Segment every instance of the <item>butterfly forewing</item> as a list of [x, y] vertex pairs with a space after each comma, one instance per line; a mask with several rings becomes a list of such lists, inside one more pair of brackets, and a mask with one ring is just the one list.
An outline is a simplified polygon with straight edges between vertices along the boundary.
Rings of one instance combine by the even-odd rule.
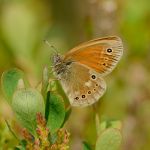
[[117, 37], [110, 37], [106, 38], [97, 39], [81, 44], [74, 48], [66, 54], [64, 60], [71, 60], [82, 64], [92, 69], [101, 74], [101, 76], [103, 76], [109, 73], [113, 70], [120, 59], [123, 53], [123, 47], [121, 39]]

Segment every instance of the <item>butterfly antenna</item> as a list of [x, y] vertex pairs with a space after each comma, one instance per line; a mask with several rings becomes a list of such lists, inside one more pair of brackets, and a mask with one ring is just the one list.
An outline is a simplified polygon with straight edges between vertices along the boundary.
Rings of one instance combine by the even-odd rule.
[[51, 47], [53, 51], [57, 54], [58, 54], [58, 53], [57, 49], [46, 40], [44, 40], [45, 44], [46, 44], [50, 47]]

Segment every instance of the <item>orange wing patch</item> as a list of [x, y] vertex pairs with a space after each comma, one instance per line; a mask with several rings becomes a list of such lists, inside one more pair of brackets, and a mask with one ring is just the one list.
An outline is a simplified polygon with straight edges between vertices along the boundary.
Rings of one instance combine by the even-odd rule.
[[[100, 72], [100, 58], [102, 58], [102, 51], [99, 50], [103, 48], [102, 46], [91, 46], [93, 47], [84, 48], [86, 49], [76, 52], [78, 53], [73, 53], [72, 55], [64, 57], [66, 58], [64, 59], [70, 59], [74, 61], [76, 61], [91, 68], [92, 68], [98, 72]], [[102, 67], [101, 69], [102, 73], [104, 71]]]

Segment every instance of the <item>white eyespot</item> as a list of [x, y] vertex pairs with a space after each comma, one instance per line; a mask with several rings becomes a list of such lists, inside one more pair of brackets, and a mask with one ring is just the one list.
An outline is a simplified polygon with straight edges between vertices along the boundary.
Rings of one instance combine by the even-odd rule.
[[85, 86], [90, 87], [92, 86], [92, 82], [90, 80], [87, 82], [85, 82]]
[[79, 95], [79, 91], [75, 91], [74, 93], [75, 95]]

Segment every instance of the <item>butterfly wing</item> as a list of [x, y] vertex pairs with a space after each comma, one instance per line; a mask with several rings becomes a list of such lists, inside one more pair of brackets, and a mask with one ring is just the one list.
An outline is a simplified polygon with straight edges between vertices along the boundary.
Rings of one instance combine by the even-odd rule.
[[113, 70], [120, 59], [123, 53], [123, 47], [121, 39], [118, 37], [109, 37], [105, 38], [102, 38], [93, 40], [79, 45], [71, 50], [65, 55], [64, 60], [65, 61], [69, 60], [77, 62], [91, 68], [97, 72], [101, 74], [101, 76], [104, 76], [111, 72]]
[[95, 71], [86, 67], [85, 66], [75, 62], [73, 62], [70, 66], [67, 72], [62, 74], [60, 82], [66, 94], [67, 95], [72, 106], [87, 106], [92, 104], [96, 102], [104, 93], [106, 89], [106, 85], [104, 80], [100, 77], [99, 73], [98, 73]]

